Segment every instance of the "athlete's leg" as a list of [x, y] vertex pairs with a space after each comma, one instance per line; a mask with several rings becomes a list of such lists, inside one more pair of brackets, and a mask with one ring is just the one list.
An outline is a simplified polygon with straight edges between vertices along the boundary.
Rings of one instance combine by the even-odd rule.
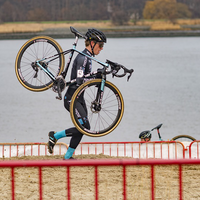
[[48, 144], [47, 144], [49, 152], [50, 153], [52, 154], [53, 153], [53, 149], [55, 145], [58, 140], [64, 137], [71, 137], [73, 133], [74, 132], [70, 132], [66, 133], [66, 130], [65, 130], [58, 132], [50, 131], [48, 136], [49, 136]]
[[[65, 156], [65, 159], [67, 159], [71, 158], [74, 152], [81, 140], [83, 136], [84, 135], [80, 132], [74, 127], [75, 128], [70, 128], [59, 132], [53, 133], [55, 132], [51, 132], [51, 140], [49, 135], [49, 137], [48, 148], [50, 153], [53, 153], [53, 148], [58, 139], [71, 136], [72, 137], [70, 141], [69, 147]], [[87, 119], [87, 109], [84, 100], [82, 100], [82, 101], [78, 103], [76, 109], [77, 109], [76, 112], [80, 121], [82, 125], [88, 129], [90, 129], [90, 125]], [[71, 95], [72, 95], [74, 91], [73, 89], [69, 89], [65, 95], [64, 100], [64, 104], [65, 108], [69, 111], [69, 108], [71, 99]]]
[[[71, 158], [75, 150], [79, 144], [83, 136], [84, 135], [80, 132], [74, 127], [75, 128], [72, 128], [65, 130], [66, 135], [69, 135], [71, 133], [72, 136], [70, 142], [69, 147], [65, 156], [65, 159], [67, 159]], [[83, 125], [84, 126], [89, 129], [90, 127], [89, 123], [87, 119], [87, 110], [85, 105], [84, 102], [78, 103], [76, 108], [77, 110], [77, 114], [79, 119]]]
[[81, 125], [88, 129], [90, 129], [90, 126], [87, 115], [87, 109], [84, 101], [82, 102], [77, 102], [76, 107], [76, 115]]
[[75, 89], [69, 88], [68, 89], [64, 97], [64, 106], [69, 112], [70, 110], [70, 108], [69, 108], [71, 100], [72, 97], [74, 92], [75, 92]]
[[[66, 136], [66, 132], [64, 129], [63, 131], [55, 132], [53, 131], [49, 132], [48, 137], [49, 135], [48, 146], [49, 153], [53, 154], [51, 153], [53, 153], [53, 149], [58, 139], [60, 139], [67, 136], [72, 136], [72, 133], [70, 133], [67, 135]], [[72, 95], [74, 91], [74, 89], [69, 89], [68, 87], [68, 90], [65, 95], [64, 100], [64, 104], [65, 108], [69, 111], [69, 107]]]
[[72, 156], [75, 150], [74, 148], [68, 147], [68, 149], [64, 157], [64, 159], [67, 159], [65, 160], [73, 158]]
[[61, 131], [54, 133], [54, 138], [55, 136], [56, 140], [60, 139], [67, 136], [66, 135], [65, 130], [64, 129], [63, 131]]
[[67, 135], [70, 134], [72, 135], [68, 149], [64, 157], [66, 159], [70, 159], [72, 156], [74, 152], [81, 140], [83, 136], [84, 135], [80, 132], [74, 127], [72, 128], [70, 128], [66, 130], [66, 133]]

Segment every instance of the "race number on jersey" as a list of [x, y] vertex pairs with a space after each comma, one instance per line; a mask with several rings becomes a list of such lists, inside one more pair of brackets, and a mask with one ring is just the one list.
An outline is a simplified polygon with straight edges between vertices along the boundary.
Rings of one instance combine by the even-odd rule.
[[78, 70], [77, 72], [77, 76], [78, 78], [83, 77], [84, 73], [83, 74], [83, 70]]

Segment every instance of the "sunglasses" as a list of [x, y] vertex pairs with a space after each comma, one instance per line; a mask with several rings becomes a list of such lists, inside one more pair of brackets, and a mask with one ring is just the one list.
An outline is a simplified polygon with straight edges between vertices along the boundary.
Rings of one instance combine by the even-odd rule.
[[99, 48], [103, 48], [104, 44], [103, 42], [98, 42]]

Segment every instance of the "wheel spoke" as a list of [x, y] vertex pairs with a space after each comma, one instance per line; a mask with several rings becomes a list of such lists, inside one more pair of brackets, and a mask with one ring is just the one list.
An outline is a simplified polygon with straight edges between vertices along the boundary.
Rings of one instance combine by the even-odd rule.
[[70, 106], [73, 111], [75, 107], [76, 109], [76, 105], [79, 101], [79, 97], [82, 96], [78, 93], [84, 91], [84, 99], [86, 104], [88, 116], [88, 120], [90, 125], [90, 130], [87, 130], [84, 126], [79, 123], [78, 118], [74, 112], [73, 117], [71, 113], [72, 119], [72, 120], [75, 124], [75, 126], [78, 126], [80, 131], [85, 134], [91, 136], [102, 136], [109, 133], [112, 129], [116, 128], [122, 117], [123, 113], [123, 109], [121, 108], [123, 105], [123, 101], [122, 97], [118, 95], [120, 93], [119, 90], [109, 83], [106, 82], [104, 89], [103, 98], [99, 101], [101, 102], [101, 106], [99, 108], [98, 100], [96, 100], [97, 93], [99, 84], [101, 83], [101, 80], [95, 80], [89, 81], [85, 83], [84, 82], [84, 86], [80, 86], [77, 90], [75, 97], [73, 95], [73, 99], [70, 105]]
[[[28, 41], [27, 42], [20, 50], [17, 57], [16, 64], [16, 72], [18, 79], [22, 85], [28, 89], [35, 91], [42, 91], [49, 88], [52, 84], [53, 82], [49, 76], [38, 66], [36, 64], [32, 67], [32, 63], [42, 59], [46, 58], [48, 59], [44, 60], [49, 63], [46, 66], [53, 76], [55, 77], [61, 73], [63, 69], [64, 63], [64, 55], [58, 56], [54, 56], [57, 58], [53, 60], [52, 60], [52, 56], [58, 54], [62, 52], [62, 50], [58, 43], [57, 43], [51, 38], [45, 36], [43, 37], [38, 36]], [[48, 62], [51, 58], [52, 62]], [[37, 77], [33, 76], [37, 75]]]

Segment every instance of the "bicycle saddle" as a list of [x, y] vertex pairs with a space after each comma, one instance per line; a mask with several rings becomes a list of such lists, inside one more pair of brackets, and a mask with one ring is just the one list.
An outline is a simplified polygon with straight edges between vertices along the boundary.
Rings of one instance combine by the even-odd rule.
[[75, 36], [81, 37], [85, 39], [86, 39], [88, 38], [84, 35], [83, 35], [73, 27], [70, 27], [71, 32], [75, 34]]
[[153, 131], [155, 129], [160, 129], [162, 125], [163, 124], [159, 124], [159, 125], [155, 127], [150, 131]]

